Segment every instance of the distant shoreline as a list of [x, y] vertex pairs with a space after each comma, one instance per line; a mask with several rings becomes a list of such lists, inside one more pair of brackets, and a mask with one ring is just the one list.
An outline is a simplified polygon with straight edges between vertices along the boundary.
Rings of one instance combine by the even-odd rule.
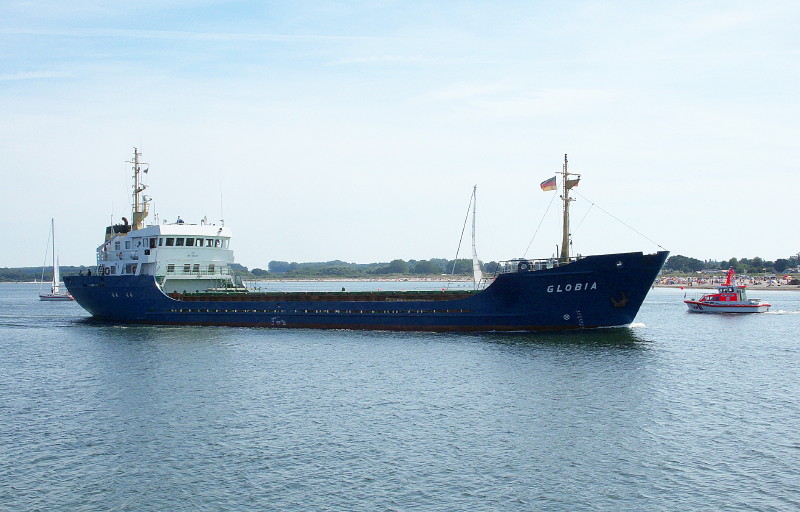
[[[800, 291], [800, 285], [785, 285], [756, 284], [750, 285], [746, 285], [747, 290], [790, 291]], [[674, 288], [686, 290], [698, 289], [703, 290], [714, 290], [720, 285], [716, 284], [697, 284], [691, 286], [687, 284], [664, 284], [658, 283], [653, 286], [656, 288]]]
[[470, 277], [459, 277], [457, 278], [279, 278], [243, 279], [248, 282], [470, 282], [474, 280]]
[[[300, 283], [323, 282], [436, 282], [470, 282], [473, 280], [468, 277], [452, 278], [438, 278], [332, 278], [294, 278], [272, 279], [245, 279], [245, 281], [255, 283], [275, 283], [296, 282]], [[790, 291], [800, 291], [800, 285], [774, 284], [746, 284], [747, 290]], [[707, 283], [690, 285], [686, 284], [669, 284], [655, 283], [652, 288], [668, 288], [688, 290], [696, 289], [701, 290], [711, 290], [715, 289], [720, 285]], [[41, 281], [6, 281], [7, 284], [41, 284]], [[49, 284], [49, 280], [43, 283]]]
[[[264, 283], [275, 282], [446, 282], [470, 282], [474, 280], [470, 277], [446, 278], [435, 277], [437, 278], [267, 278], [251, 279], [247, 278], [242, 280], [249, 282]], [[50, 284], [50, 281], [3, 281], [3, 283], [16, 284]]]

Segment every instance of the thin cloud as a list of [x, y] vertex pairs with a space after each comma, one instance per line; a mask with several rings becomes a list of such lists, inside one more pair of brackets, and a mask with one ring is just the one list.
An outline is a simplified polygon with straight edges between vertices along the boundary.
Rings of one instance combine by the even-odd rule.
[[0, 81], [7, 81], [30, 80], [39, 79], [62, 78], [68, 76], [66, 73], [49, 71], [36, 71], [32, 72], [26, 72], [8, 73], [0, 74]]
[[514, 117], [567, 112], [591, 108], [596, 105], [613, 101], [622, 95], [620, 91], [612, 90], [570, 88], [527, 90], [516, 88], [509, 84], [501, 83], [462, 83], [430, 93], [425, 96], [428, 101], [449, 103], [473, 110], [497, 115]]
[[689, 28], [694, 32], [714, 33], [741, 29], [748, 26], [754, 26], [764, 18], [760, 11], [761, 7], [757, 9], [751, 10], [715, 12], [703, 17], [694, 20], [689, 24]]
[[339, 59], [331, 64], [336, 65], [373, 64], [381, 64], [385, 63], [396, 64], [425, 64], [441, 62], [443, 60], [439, 58], [433, 58], [418, 56], [390, 56], [385, 56], [359, 57], [353, 58]]
[[154, 30], [114, 29], [96, 29], [54, 30], [26, 29], [1, 29], [0, 34], [9, 35], [26, 35], [60, 37], [78, 37], [99, 38], [106, 37], [140, 39], [164, 40], [238, 41], [255, 42], [305, 42], [328, 41], [352, 41], [386, 39], [391, 38], [368, 36], [316, 35], [276, 34], [242, 33], [170, 31]]
[[449, 101], [480, 98], [494, 97], [498, 95], [504, 95], [512, 92], [512, 88], [504, 84], [474, 84], [465, 83], [458, 84], [433, 92], [428, 95], [429, 99], [437, 101]]
[[567, 112], [577, 112], [593, 110], [599, 105], [613, 101], [621, 95], [616, 91], [592, 89], [546, 89], [517, 95], [510, 94], [503, 97], [473, 99], [467, 103], [473, 109], [506, 117], [523, 117], [537, 115], [551, 114], [555, 115]]

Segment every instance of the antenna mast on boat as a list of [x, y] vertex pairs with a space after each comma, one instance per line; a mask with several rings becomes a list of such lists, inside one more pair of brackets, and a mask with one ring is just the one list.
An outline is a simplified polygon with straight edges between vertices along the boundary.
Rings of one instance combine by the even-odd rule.
[[141, 168], [142, 165], [150, 165], [139, 161], [142, 153], [134, 146], [134, 160], [127, 162], [133, 164], [134, 176], [132, 216], [132, 229], [137, 230], [144, 227], [144, 220], [148, 214], [148, 208], [149, 198], [141, 193], [148, 187], [141, 182], [141, 174], [149, 172], [149, 166], [143, 170]]
[[[561, 197], [564, 203], [563, 212], [563, 226], [562, 241], [559, 260], [562, 262], [569, 262], [570, 237], [569, 220], [569, 203], [575, 199], [569, 197], [569, 189], [577, 185], [580, 179], [580, 175], [568, 172], [568, 161], [567, 154], [565, 154], [562, 175], [563, 194]], [[570, 179], [569, 176], [577, 176], [573, 179]]]

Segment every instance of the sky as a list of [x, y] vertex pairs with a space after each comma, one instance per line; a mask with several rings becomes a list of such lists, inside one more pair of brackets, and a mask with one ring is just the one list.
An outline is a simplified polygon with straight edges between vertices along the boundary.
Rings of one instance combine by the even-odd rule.
[[553, 256], [561, 236], [557, 192], [542, 192], [538, 184], [559, 172], [567, 153], [571, 172], [582, 174], [572, 212], [573, 254], [661, 250], [705, 260], [751, 257], [784, 258], [800, 253], [797, 225], [800, 154], [800, 3], [793, 1], [403, 1], [266, 1], [178, 0], [103, 1], [6, 0], [0, 4], [0, 221], [5, 249], [0, 252], [0, 267], [38, 266], [45, 260], [50, 218], [54, 218], [61, 265], [92, 265], [106, 226], [130, 214], [132, 148], [138, 147], [150, 168], [146, 180], [154, 220], [221, 221], [232, 230], [235, 259], [244, 266], [266, 268], [270, 260], [371, 262], [470, 256], [469, 226], [460, 242], [473, 186], [477, 185], [477, 251], [483, 261]]

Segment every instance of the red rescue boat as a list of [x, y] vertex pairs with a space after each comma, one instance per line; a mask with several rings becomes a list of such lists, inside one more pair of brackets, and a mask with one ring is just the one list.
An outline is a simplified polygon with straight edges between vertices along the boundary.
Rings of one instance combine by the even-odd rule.
[[717, 293], [704, 295], [698, 300], [684, 300], [690, 312], [707, 313], [760, 313], [768, 311], [771, 305], [759, 299], [748, 299], [746, 295], [746, 286], [733, 284], [734, 269], [730, 268], [727, 274], [727, 278], [725, 283], [717, 287]]

